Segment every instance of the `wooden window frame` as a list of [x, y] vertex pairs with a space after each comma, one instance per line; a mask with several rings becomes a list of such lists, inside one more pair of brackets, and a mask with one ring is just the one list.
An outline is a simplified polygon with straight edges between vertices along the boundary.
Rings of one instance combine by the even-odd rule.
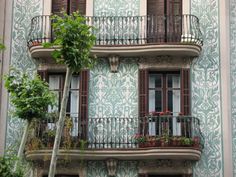
[[[190, 69], [188, 68], [184, 68], [174, 71], [159, 71], [144, 69], [140, 69], [139, 72], [139, 116], [142, 117], [143, 117], [149, 114], [149, 77], [150, 73], [179, 73], [180, 77], [180, 112], [184, 115], [190, 115], [191, 113], [191, 102], [190, 98], [191, 94], [190, 85]], [[163, 108], [162, 110], [165, 111], [167, 111]]]
[[[178, 75], [180, 78], [181, 80], [181, 76], [180, 71], [166, 71], [162, 72], [160, 71], [156, 72], [154, 71], [150, 71], [148, 74], [148, 78], [149, 80], [151, 74], [156, 74], [161, 76], [161, 86], [160, 88], [156, 87], [154, 88], [150, 88], [149, 83], [148, 81], [148, 96], [150, 90], [156, 90], [161, 91], [162, 95], [162, 99], [161, 101], [162, 107], [162, 111], [160, 112], [165, 112], [171, 110], [168, 107], [168, 91], [179, 90], [181, 95], [181, 83], [179, 88], [169, 88], [168, 85], [168, 76]], [[149, 97], [148, 99], [148, 111], [149, 109]], [[180, 104], [181, 102], [183, 100], [180, 100]]]

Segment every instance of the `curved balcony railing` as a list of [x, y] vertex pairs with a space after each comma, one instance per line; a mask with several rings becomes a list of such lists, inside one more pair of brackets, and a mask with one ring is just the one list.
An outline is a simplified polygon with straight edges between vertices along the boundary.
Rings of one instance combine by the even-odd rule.
[[[193, 44], [197, 45], [202, 46], [203, 43], [202, 36], [199, 25], [199, 21], [197, 17], [193, 15], [169, 16], [156, 16], [119, 16], [109, 17], [99, 16], [85, 17], [87, 24], [95, 27], [92, 32], [96, 37], [96, 41], [95, 45], [110, 46], [140, 45], [155, 44]], [[45, 42], [52, 42], [55, 38], [51, 24], [53, 23], [49, 15], [41, 15], [33, 18], [31, 22], [31, 27], [28, 39], [28, 47], [39, 45]]]
[[[82, 142], [86, 149], [125, 149], [150, 148], [161, 148], [165, 147], [182, 148], [189, 147], [199, 149], [203, 148], [203, 144], [204, 140], [200, 130], [200, 123], [199, 119], [191, 116], [179, 116], [166, 115], [162, 116], [149, 116], [140, 118], [136, 117], [124, 118], [115, 117], [103, 118], [89, 118], [87, 122], [82, 122], [76, 117], [71, 117], [66, 119], [62, 137], [61, 147], [68, 149], [80, 149]], [[55, 135], [55, 121], [49, 119], [42, 122], [37, 122], [32, 125], [34, 131], [29, 135], [27, 146], [28, 150], [52, 149]]]

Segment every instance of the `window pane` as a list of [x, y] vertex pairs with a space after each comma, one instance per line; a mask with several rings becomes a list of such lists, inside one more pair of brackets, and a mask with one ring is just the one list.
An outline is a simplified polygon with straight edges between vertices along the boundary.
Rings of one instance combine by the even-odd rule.
[[161, 112], [162, 110], [162, 93], [161, 91], [149, 90], [149, 112], [158, 111], [156, 112]]
[[180, 90], [169, 90], [168, 93], [168, 110], [172, 112], [173, 112], [173, 114], [181, 112], [180, 111]]
[[49, 106], [48, 108], [48, 112], [58, 111], [59, 101], [60, 84], [60, 75], [49, 75], [49, 88], [56, 96], [56, 104], [53, 108]]
[[78, 120], [79, 104], [79, 76], [72, 76], [71, 85], [70, 103], [70, 115], [72, 119], [73, 123], [72, 136], [77, 136], [78, 134]]
[[178, 75], [169, 75], [166, 77], [168, 77], [167, 81], [168, 79], [167, 83], [168, 81], [168, 88], [180, 88], [180, 76]]
[[161, 75], [159, 74], [150, 74], [149, 79], [149, 88], [161, 88], [162, 86], [162, 82]]

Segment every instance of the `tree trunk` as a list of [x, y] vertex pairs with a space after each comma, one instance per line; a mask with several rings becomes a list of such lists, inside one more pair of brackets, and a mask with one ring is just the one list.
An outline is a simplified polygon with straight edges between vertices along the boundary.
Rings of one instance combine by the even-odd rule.
[[21, 161], [23, 154], [24, 148], [25, 150], [25, 145], [27, 140], [29, 127], [29, 123], [30, 122], [26, 121], [26, 125], [24, 130], [23, 137], [22, 137], [20, 146], [18, 152], [17, 157], [17, 161], [16, 161], [14, 166], [14, 170], [15, 172], [18, 166], [20, 161]]
[[55, 138], [54, 143], [51, 160], [50, 165], [49, 173], [48, 177], [53, 177], [55, 176], [56, 168], [57, 157], [58, 155], [61, 138], [64, 125], [65, 118], [66, 114], [66, 110], [69, 94], [69, 90], [72, 77], [73, 72], [71, 68], [67, 67], [66, 77], [64, 86], [63, 97], [61, 103], [61, 107], [60, 112], [59, 119], [57, 123], [57, 127], [56, 134]]

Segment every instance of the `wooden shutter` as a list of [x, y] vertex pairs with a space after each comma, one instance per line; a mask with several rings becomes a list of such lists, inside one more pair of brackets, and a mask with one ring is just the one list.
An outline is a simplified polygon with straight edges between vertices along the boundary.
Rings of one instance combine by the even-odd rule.
[[165, 5], [164, 0], [148, 0], [147, 3], [147, 16], [148, 14], [147, 23], [147, 42], [149, 43], [164, 42], [165, 28], [164, 22], [165, 23], [164, 13], [164, 9]]
[[70, 11], [71, 13], [77, 11], [78, 9], [81, 15], [86, 15], [86, 0], [70, 0]]
[[190, 69], [181, 69], [181, 112], [185, 115], [190, 115], [191, 112], [190, 107], [191, 106], [190, 103]]
[[68, 0], [52, 0], [52, 13], [57, 14], [61, 14], [59, 13], [63, 10], [67, 12], [68, 14]]
[[49, 78], [48, 80], [48, 74], [47, 70], [37, 70], [37, 74], [39, 75], [41, 79], [47, 82], [48, 82]]
[[167, 17], [166, 20], [166, 30], [167, 32], [166, 37], [166, 41], [169, 42], [180, 42], [181, 38], [182, 30], [182, 0], [167, 0], [166, 2], [166, 6], [165, 13]]
[[79, 102], [80, 108], [79, 107], [80, 113], [79, 112], [80, 121], [80, 125], [82, 133], [81, 135], [81, 139], [86, 140], [87, 138], [87, 134], [88, 116], [88, 98], [89, 80], [89, 70], [82, 70], [80, 73], [80, 104]]
[[145, 69], [140, 69], [139, 72], [139, 109], [140, 125], [139, 129], [141, 134], [145, 134], [147, 132], [146, 125], [146, 119], [144, 117], [147, 115], [148, 111], [148, 83], [148, 71]]
[[147, 0], [147, 14], [150, 15], [164, 15], [164, 0]]

